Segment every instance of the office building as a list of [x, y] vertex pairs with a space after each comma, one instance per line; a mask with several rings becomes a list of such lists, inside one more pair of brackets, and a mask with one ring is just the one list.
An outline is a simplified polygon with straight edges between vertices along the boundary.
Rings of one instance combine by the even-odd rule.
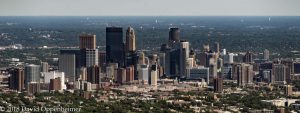
[[128, 27], [128, 29], [126, 31], [126, 53], [132, 52], [136, 51], [136, 48], [135, 37], [136, 39], [134, 29], [132, 27]]
[[132, 65], [127, 67], [126, 68], [126, 82], [132, 82], [134, 80], [134, 76], [135, 72], [134, 74], [135, 70], [134, 72], [134, 66]]
[[169, 33], [169, 43], [179, 42], [180, 40], [180, 34], [179, 36], [180, 31], [179, 28], [170, 28]]
[[232, 65], [230, 64], [225, 64], [221, 69], [221, 70], [223, 77], [221, 78], [226, 79], [233, 80], [233, 73], [232, 75], [233, 71], [232, 73], [233, 69], [232, 71]]
[[218, 77], [214, 79], [214, 91], [220, 93], [224, 92], [223, 91], [223, 79], [220, 77]]
[[81, 36], [80, 34], [79, 40], [80, 38], [79, 42], [80, 40], [80, 49], [96, 49], [96, 35], [86, 34], [82, 34]]
[[149, 85], [153, 86], [157, 86], [158, 74], [158, 72], [157, 65], [155, 64], [151, 66], [150, 69], [149, 84]]
[[123, 31], [121, 27], [107, 27], [106, 30], [106, 53], [107, 59], [106, 57], [107, 63], [118, 63], [120, 67], [124, 66], [125, 60], [125, 51], [123, 37]]
[[141, 66], [138, 71], [138, 79], [141, 83], [142, 81], [142, 84], [147, 84], [148, 83], [149, 75], [149, 70], [148, 65], [141, 65]]
[[251, 52], [246, 52], [246, 53], [243, 58], [243, 62], [246, 63], [253, 63], [254, 62], [253, 58], [254, 60], [254, 54]]
[[15, 90], [19, 91], [19, 92], [23, 90], [25, 88], [25, 84], [24, 84], [25, 82], [24, 69], [20, 68], [12, 68], [8, 70], [9, 74], [10, 74], [9, 81], [9, 88]]
[[209, 77], [210, 73], [209, 68], [201, 66], [197, 67], [196, 67], [189, 69], [188, 68], [187, 75], [187, 79], [197, 80], [201, 80], [204, 79], [208, 84], [209, 82]]
[[117, 83], [122, 84], [126, 82], [126, 69], [122, 68], [118, 68], [117, 73]]
[[269, 50], [265, 49], [263, 53], [264, 58], [265, 60], [269, 60], [269, 56], [270, 54]]
[[98, 65], [99, 62], [97, 61], [99, 60], [98, 55], [98, 49], [81, 49], [81, 59], [82, 59], [81, 61], [84, 67], [88, 67], [96, 65]]
[[41, 70], [40, 65], [28, 64], [30, 65], [26, 65], [25, 68], [25, 87], [29, 86], [28, 85], [28, 83], [32, 82], [36, 82], [39, 83], [40, 81], [40, 74]]
[[41, 62], [41, 64], [42, 68], [40, 69], [42, 69], [41, 72], [48, 72], [49, 70], [49, 66], [47, 62]]
[[[66, 89], [66, 84], [65, 86], [66, 79], [65, 81], [65, 76], [64, 72], [61, 72], [52, 71], [48, 72], [41, 72], [41, 76], [44, 78], [43, 83], [49, 84], [51, 81], [52, 78], [54, 80], [53, 83], [56, 83], [52, 85], [60, 86], [59, 87], [59, 89], [55, 89], [55, 90], [59, 90], [61, 91], [65, 89]], [[59, 84], [56, 84], [57, 83], [58, 80], [55, 80], [56, 79], [59, 78], [59, 80]]]
[[40, 93], [41, 89], [40, 87], [40, 83], [38, 82], [29, 82], [27, 86], [27, 93], [30, 94]]
[[284, 89], [285, 87], [285, 95], [289, 96], [293, 95], [293, 87], [290, 85], [285, 85]]
[[286, 66], [283, 64], [273, 64], [272, 70], [272, 74], [274, 78], [274, 81], [275, 83], [284, 84], [286, 83], [286, 77], [285, 79], [286, 75]]
[[59, 63], [59, 71], [64, 72], [65, 72], [67, 81], [72, 82], [76, 81], [75, 80], [76, 70], [75, 62], [76, 63], [75, 61], [76, 57], [75, 59], [75, 54], [61, 54], [59, 60], [60, 58]]
[[95, 65], [93, 66], [91, 66], [87, 67], [87, 81], [93, 84], [100, 84], [101, 80], [100, 73], [101, 75], [101, 68], [99, 66]]
[[250, 64], [240, 63], [242, 64], [238, 64], [234, 65], [234, 66], [233, 70], [234, 69], [233, 73], [234, 71], [234, 76], [238, 77], [237, 78], [237, 81], [239, 86], [244, 86], [248, 84], [253, 84], [253, 78], [254, 74], [253, 70], [253, 66]]
[[50, 80], [49, 87], [49, 91], [61, 91], [62, 89], [61, 83], [64, 83], [62, 82], [60, 77], [57, 78], [51, 79]]
[[106, 63], [106, 52], [104, 51], [99, 51], [98, 54], [98, 62], [100, 63], [98, 63], [100, 67], [105, 67]]

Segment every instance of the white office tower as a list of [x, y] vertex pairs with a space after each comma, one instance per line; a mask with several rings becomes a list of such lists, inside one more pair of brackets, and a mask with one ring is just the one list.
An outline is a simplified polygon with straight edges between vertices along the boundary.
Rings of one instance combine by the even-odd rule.
[[223, 58], [224, 64], [232, 64], [234, 62], [234, 58], [235, 54], [231, 53], [224, 55]]
[[148, 83], [152, 86], [157, 86], [158, 73], [157, 69], [157, 65], [155, 64], [151, 66], [150, 71], [151, 69], [150, 74], [150, 83]]
[[87, 79], [87, 71], [86, 67], [81, 67], [80, 72], [80, 80], [82, 80], [86, 81]]
[[40, 80], [40, 74], [41, 70], [40, 65], [28, 64], [30, 65], [26, 65], [25, 68], [25, 87], [27, 88], [28, 83], [33, 82], [38, 82], [39, 84]]
[[186, 62], [189, 57], [189, 51], [190, 53], [189, 46], [189, 42], [185, 41], [181, 41], [183, 42], [180, 42], [180, 63], [179, 61], [180, 65], [179, 64], [180, 68], [180, 76], [183, 77], [186, 75]]
[[41, 72], [41, 76], [44, 77], [44, 81], [42, 82], [46, 83], [50, 83], [50, 80], [53, 79], [59, 78], [61, 82], [61, 89], [59, 90], [63, 90], [66, 89], [65, 81], [66, 83], [65, 79], [65, 75], [64, 72], [58, 72], [52, 71], [50, 72]]
[[98, 65], [98, 49], [86, 49], [85, 52], [86, 56], [85, 54], [86, 66], [87, 67]]
[[224, 49], [223, 48], [221, 56], [222, 55], [226, 55], [226, 49]]
[[148, 82], [149, 74], [149, 70], [148, 65], [141, 65], [138, 71], [138, 80], [143, 84], [147, 84]]

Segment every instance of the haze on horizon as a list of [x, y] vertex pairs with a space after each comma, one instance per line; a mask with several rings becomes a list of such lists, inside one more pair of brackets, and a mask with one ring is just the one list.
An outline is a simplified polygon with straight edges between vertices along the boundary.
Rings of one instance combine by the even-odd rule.
[[0, 0], [0, 16], [300, 16], [300, 0]]

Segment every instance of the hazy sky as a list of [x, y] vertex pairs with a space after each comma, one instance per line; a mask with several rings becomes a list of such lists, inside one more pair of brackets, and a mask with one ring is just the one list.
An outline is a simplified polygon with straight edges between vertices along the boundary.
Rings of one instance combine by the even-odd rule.
[[0, 0], [0, 16], [300, 16], [300, 0]]

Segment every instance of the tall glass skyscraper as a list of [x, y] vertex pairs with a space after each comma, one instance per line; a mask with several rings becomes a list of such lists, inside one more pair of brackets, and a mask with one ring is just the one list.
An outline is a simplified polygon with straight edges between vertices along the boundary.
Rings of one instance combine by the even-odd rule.
[[106, 30], [106, 47], [107, 59], [107, 63], [118, 63], [120, 67], [121, 66], [124, 66], [125, 58], [125, 53], [123, 37], [123, 31], [121, 27], [107, 27]]

